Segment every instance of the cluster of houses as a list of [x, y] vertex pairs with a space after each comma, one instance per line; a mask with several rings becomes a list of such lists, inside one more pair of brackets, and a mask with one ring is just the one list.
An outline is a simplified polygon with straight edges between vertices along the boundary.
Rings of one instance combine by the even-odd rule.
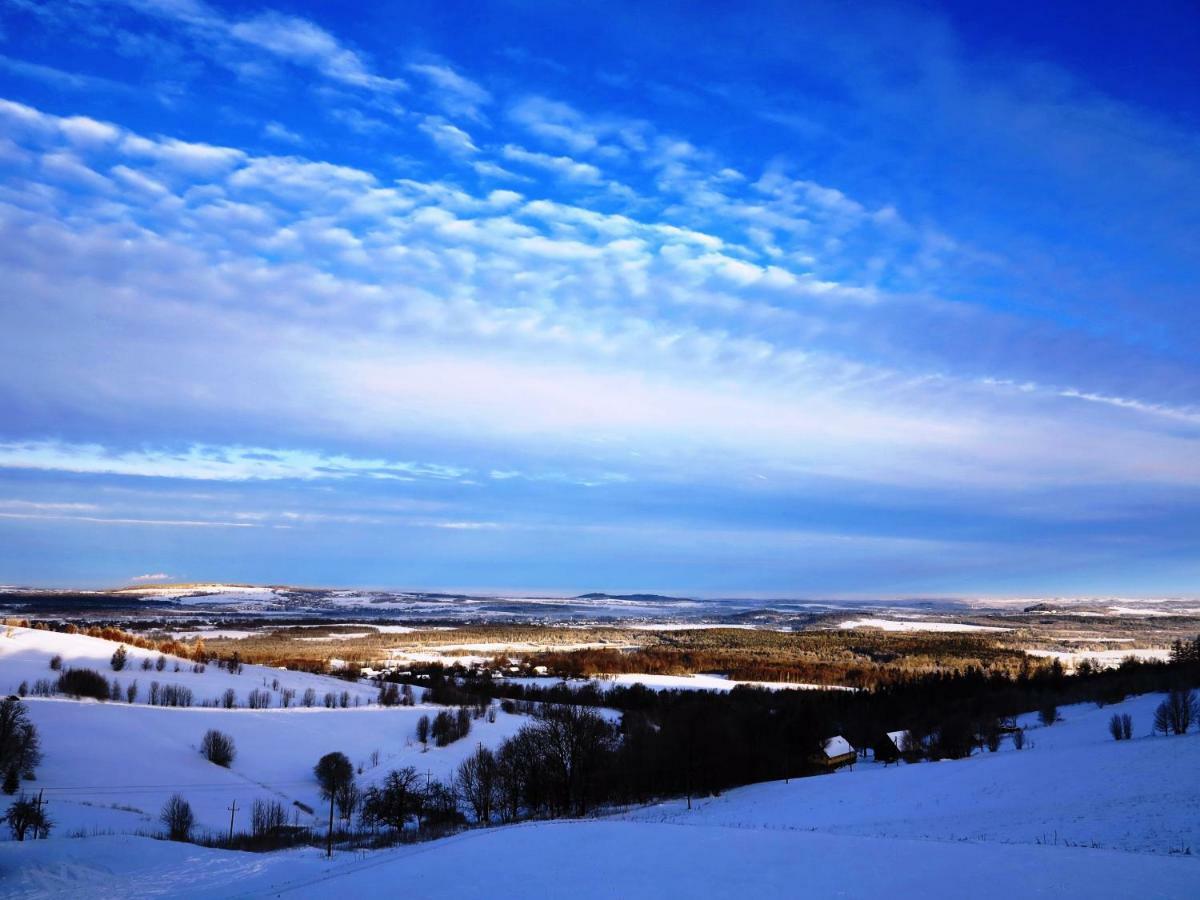
[[[860, 753], [843, 735], [835, 735], [824, 741], [821, 751], [809, 759], [812, 763], [832, 771], [843, 766], [853, 765]], [[886, 763], [898, 760], [909, 748], [911, 743], [908, 730], [900, 730], [886, 733], [881, 741], [872, 750], [875, 759]]]

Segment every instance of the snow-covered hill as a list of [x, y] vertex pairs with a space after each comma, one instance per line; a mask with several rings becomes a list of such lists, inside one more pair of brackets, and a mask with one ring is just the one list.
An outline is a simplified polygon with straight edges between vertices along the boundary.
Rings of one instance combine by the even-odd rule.
[[[271, 706], [279, 706], [281, 691], [295, 690], [295, 704], [309, 687], [314, 689], [321, 703], [325, 693], [347, 691], [363, 705], [378, 694], [377, 688], [366, 684], [357, 684], [335, 678], [254, 665], [244, 665], [239, 675], [209, 664], [202, 673], [193, 671], [193, 661], [131, 646], [126, 647], [128, 656], [124, 669], [118, 672], [110, 668], [111, 657], [120, 644], [98, 638], [10, 626], [0, 626], [0, 693], [15, 694], [22, 681], [31, 689], [38, 679], [55, 680], [60, 673], [50, 669], [50, 660], [56, 655], [62, 657], [62, 668], [90, 668], [125, 686], [136, 680], [138, 684], [137, 704], [148, 703], [151, 682], [156, 681], [161, 685], [179, 685], [192, 690], [195, 704], [218, 700], [228, 688], [235, 690], [238, 704], [244, 704], [250, 691], [257, 689], [272, 692]], [[165, 666], [161, 671], [153, 667], [160, 656], [165, 656]], [[150, 670], [141, 668], [145, 659], [151, 662]]]
[[[30, 710], [43, 734], [47, 757], [38, 774], [60, 826], [48, 841], [0, 844], [0, 893], [7, 897], [234, 896], [328, 897], [404, 893], [427, 898], [744, 896], [881, 897], [1194, 897], [1200, 875], [1200, 735], [1151, 737], [1152, 710], [1161, 698], [1151, 695], [1101, 709], [1089, 704], [1062, 708], [1062, 721], [1048, 728], [1026, 720], [1028, 745], [957, 761], [887, 766], [867, 763], [826, 776], [750, 786], [687, 806], [678, 801], [627, 811], [600, 821], [538, 823], [470, 832], [443, 841], [379, 852], [337, 854], [331, 862], [309, 849], [261, 855], [216, 851], [129, 835], [68, 838], [71, 828], [146, 828], [168, 793], [178, 789], [192, 802], [203, 825], [220, 827], [232, 799], [244, 810], [256, 796], [317, 804], [310, 766], [322, 753], [339, 748], [364, 767], [363, 782], [407, 763], [444, 777], [480, 741], [491, 745], [520, 726], [519, 716], [478, 723], [467, 740], [425, 753], [409, 743], [416, 709], [270, 710], [169, 709], [61, 700], [30, 700]], [[194, 748], [208, 726], [232, 733], [240, 754], [229, 771], [207, 764]], [[1133, 716], [1135, 740], [1113, 742], [1105, 725], [1115, 711]], [[7, 656], [0, 656], [0, 681], [11, 680]], [[376, 769], [368, 761], [376, 748], [382, 757]]]
[[[378, 695], [375, 687], [318, 675], [247, 665], [239, 675], [211, 666], [196, 674], [184, 660], [176, 673], [172, 656], [163, 671], [140, 669], [141, 658], [157, 659], [158, 653], [130, 647], [127, 668], [113, 673], [108, 662], [117, 644], [96, 638], [20, 628], [0, 629], [0, 693], [15, 693], [19, 682], [58, 675], [48, 667], [52, 655], [62, 655], [64, 667], [90, 667], [124, 682], [139, 680], [139, 703], [28, 697], [25, 702], [41, 736], [44, 759], [31, 786], [43, 791], [59, 836], [79, 832], [157, 830], [157, 816], [165, 800], [178, 790], [191, 803], [201, 828], [227, 828], [232, 801], [247, 811], [255, 799], [279, 800], [305, 824], [311, 818], [294, 805], [296, 800], [318, 810], [321, 805], [311, 768], [324, 753], [341, 750], [363, 771], [358, 780], [364, 787], [393, 769], [410, 764], [443, 780], [481, 742], [491, 747], [516, 731], [525, 719], [498, 711], [495, 723], [476, 719], [468, 739], [424, 752], [414, 737], [417, 718], [442, 710], [440, 706], [389, 707], [367, 706]], [[151, 680], [191, 687], [197, 700], [216, 699], [230, 686], [243, 705], [248, 691], [258, 688], [272, 695], [271, 709], [162, 708], [145, 704]], [[293, 688], [297, 703], [307, 688], [316, 689], [319, 705], [325, 693], [348, 691], [363, 705], [349, 708], [278, 708], [281, 691]], [[238, 754], [229, 770], [207, 762], [197, 750], [204, 733], [212, 727], [233, 736]]]

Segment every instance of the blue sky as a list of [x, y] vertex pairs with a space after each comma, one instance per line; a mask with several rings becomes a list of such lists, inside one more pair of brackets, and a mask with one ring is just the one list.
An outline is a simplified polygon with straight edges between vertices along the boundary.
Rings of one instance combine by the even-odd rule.
[[381, 4], [348, 12], [328, 3], [239, 6], [194, 0], [2, 0], [0, 21], [0, 583], [118, 585], [137, 577], [425, 588], [541, 590], [634, 589], [716, 595], [1194, 594], [1200, 591], [1200, 101], [1200, 17], [1193, 4], [1007, 4], [917, 5], [477, 2]]

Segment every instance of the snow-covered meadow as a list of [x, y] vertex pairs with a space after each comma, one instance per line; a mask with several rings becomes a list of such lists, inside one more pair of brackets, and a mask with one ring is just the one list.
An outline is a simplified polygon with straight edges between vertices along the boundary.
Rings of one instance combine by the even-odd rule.
[[[108, 663], [118, 644], [97, 638], [21, 628], [0, 629], [0, 692], [14, 694], [20, 682], [58, 675], [48, 667], [53, 655], [62, 655], [64, 667], [90, 667], [124, 682], [139, 680], [138, 703], [26, 697], [29, 713], [41, 736], [44, 758], [33, 786], [43, 791], [58, 835], [76, 832], [158, 830], [158, 813], [167, 798], [178, 791], [190, 802], [202, 829], [228, 827], [231, 802], [248, 811], [255, 798], [279, 801], [304, 825], [312, 818], [294, 803], [321, 809], [312, 767], [325, 752], [343, 751], [362, 772], [358, 780], [364, 788], [394, 768], [411, 765], [435, 778], [447, 779], [461, 760], [481, 743], [491, 747], [517, 731], [525, 718], [496, 711], [496, 722], [476, 718], [468, 738], [441, 748], [423, 749], [414, 736], [417, 719], [440, 711], [441, 706], [381, 707], [372, 704], [378, 692], [374, 685], [247, 664], [239, 675], [211, 665], [198, 674], [185, 659], [176, 673], [172, 656], [163, 671], [142, 671], [139, 660], [159, 657], [157, 652], [130, 647], [126, 669], [114, 674]], [[198, 701], [219, 698], [227, 688], [234, 688], [240, 705], [254, 688], [272, 695], [270, 709], [166, 708], [146, 704], [150, 680], [190, 687]], [[199, 753], [201, 738], [210, 727], [233, 737], [238, 754], [228, 770], [207, 761]], [[322, 704], [324, 694], [347, 692], [361, 705], [327, 710]], [[309, 709], [297, 704], [309, 687], [317, 691], [318, 705]], [[297, 691], [292, 707], [279, 708], [280, 693], [288, 689]]]
[[[226, 828], [232, 801], [243, 811], [257, 798], [319, 806], [311, 765], [325, 752], [342, 750], [360, 767], [362, 785], [403, 764], [444, 779], [479, 742], [492, 747], [521, 727], [522, 717], [499, 714], [495, 723], [477, 719], [468, 739], [423, 753], [411, 736], [422, 707], [245, 709], [178, 708], [30, 697], [29, 710], [41, 733], [46, 756], [37, 774], [57, 827], [49, 841], [0, 843], [0, 894], [15, 898], [351, 896], [403, 891], [421, 897], [463, 900], [508, 896], [637, 897], [845, 896], [854, 897], [1192, 897], [1200, 872], [1200, 735], [1151, 736], [1152, 713], [1161, 696], [1147, 695], [1102, 708], [1087, 704], [1060, 708], [1061, 720], [1048, 728], [1025, 716], [1026, 747], [1018, 751], [1007, 738], [998, 751], [956, 761], [889, 765], [866, 761], [830, 775], [753, 785], [687, 804], [680, 800], [609, 813], [600, 820], [540, 822], [473, 831], [430, 843], [379, 851], [337, 853], [330, 862], [310, 847], [261, 855], [213, 850], [131, 834], [155, 829], [156, 814], [169, 793], [185, 794], [204, 828]], [[0, 639], [0, 687], [47, 668], [50, 653], [62, 652], [65, 664], [103, 666], [115, 645], [79, 636], [19, 633]], [[342, 687], [343, 681], [248, 666], [240, 676], [210, 668], [194, 682], [257, 684], [267, 677]], [[204, 761], [196, 746], [209, 726], [233, 735], [239, 754], [228, 771]], [[1130, 714], [1135, 738], [1115, 743], [1106, 727], [1113, 713]]]

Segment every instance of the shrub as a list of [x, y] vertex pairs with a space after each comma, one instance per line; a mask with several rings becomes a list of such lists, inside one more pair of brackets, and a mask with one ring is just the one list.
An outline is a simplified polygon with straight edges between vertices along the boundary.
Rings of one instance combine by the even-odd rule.
[[160, 820], [166, 829], [169, 839], [173, 841], [189, 841], [194, 822], [194, 817], [191, 807], [179, 793], [173, 795], [164, 805], [160, 813]]
[[19, 799], [13, 802], [2, 819], [8, 826], [14, 839], [18, 841], [24, 841], [27, 834], [31, 832], [35, 838], [47, 836], [53, 823], [49, 819], [39, 803], [34, 799], [22, 795]]
[[1109, 730], [1114, 740], [1119, 741], [1123, 739], [1123, 731], [1121, 717], [1119, 714], [1114, 714], [1109, 721]]
[[138, 695], [138, 688], [137, 681], [135, 680], [126, 687], [126, 702], [131, 704], [135, 703]]
[[282, 804], [276, 801], [257, 799], [252, 803], [251, 816], [251, 824], [252, 834], [256, 837], [261, 837], [271, 834], [286, 825], [286, 813]]
[[236, 692], [231, 688], [227, 688], [222, 695], [222, 704], [224, 708], [231, 709], [236, 707]]
[[316, 692], [314, 688], [309, 687], [304, 692], [302, 700], [303, 706], [308, 707], [314, 707], [316, 700]]
[[1052, 701], [1046, 701], [1040, 708], [1038, 714], [1039, 722], [1044, 726], [1052, 726], [1058, 719], [1057, 705]]
[[165, 667], [166, 663], [166, 659], [164, 655], [159, 655], [155, 661], [155, 669], [158, 671], [163, 671]]
[[257, 689], [253, 689], [249, 694], [247, 698], [247, 707], [251, 709], [266, 709], [270, 707], [271, 701], [271, 695], [268, 691]]
[[74, 669], [68, 668], [59, 675], [58, 686], [58, 692], [75, 697], [90, 697], [100, 700], [108, 700], [110, 693], [110, 689], [107, 679], [98, 672], [90, 669]]
[[201, 754], [212, 763], [228, 768], [236, 756], [235, 744], [231, 736], [214, 729], [210, 729], [205, 734], [202, 740], [200, 750]]
[[178, 685], [163, 685], [159, 694], [159, 705], [169, 707], [190, 707], [193, 702], [193, 694], [192, 689]]
[[61, 654], [56, 654], [50, 658], [49, 665], [50, 669], [56, 671], [61, 671], [63, 660]]
[[110, 661], [111, 668], [115, 671], [120, 671], [124, 669], [127, 663], [128, 653], [124, 645], [121, 645], [112, 655]]

